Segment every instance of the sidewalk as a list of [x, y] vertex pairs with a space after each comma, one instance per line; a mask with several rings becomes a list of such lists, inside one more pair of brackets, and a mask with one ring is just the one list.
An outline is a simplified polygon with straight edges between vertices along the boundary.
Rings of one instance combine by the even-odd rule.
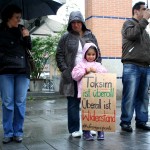
[[[67, 127], [67, 100], [64, 98], [57, 99], [53, 99], [40, 101], [41, 100], [33, 100], [27, 101], [27, 109], [24, 127], [24, 138], [23, 142], [19, 144], [14, 142], [4, 145], [2, 142], [3, 133], [2, 130], [2, 124], [0, 124], [0, 150], [149, 150], [150, 144], [150, 132], [135, 129], [134, 122], [132, 126], [134, 130], [133, 133], [127, 133], [120, 130], [119, 122], [120, 112], [120, 102], [122, 101], [117, 100], [117, 114], [116, 133], [105, 133], [105, 141], [97, 141], [95, 136], [95, 141], [85, 141], [81, 138], [72, 138], [68, 132]], [[1, 107], [0, 110], [0, 117], [1, 115]]]

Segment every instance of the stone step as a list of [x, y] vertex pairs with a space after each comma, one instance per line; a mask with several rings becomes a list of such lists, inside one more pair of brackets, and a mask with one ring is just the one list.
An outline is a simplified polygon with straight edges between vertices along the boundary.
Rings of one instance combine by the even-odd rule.
[[65, 96], [59, 94], [59, 92], [45, 92], [41, 91], [43, 92], [28, 92], [27, 95], [27, 99], [30, 100], [45, 100], [60, 99], [65, 98]]

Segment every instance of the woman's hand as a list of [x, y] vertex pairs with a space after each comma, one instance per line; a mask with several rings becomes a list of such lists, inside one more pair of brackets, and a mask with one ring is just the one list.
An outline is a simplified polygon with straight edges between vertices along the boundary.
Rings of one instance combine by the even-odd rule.
[[22, 29], [22, 36], [24, 37], [29, 36], [29, 32], [24, 26]]

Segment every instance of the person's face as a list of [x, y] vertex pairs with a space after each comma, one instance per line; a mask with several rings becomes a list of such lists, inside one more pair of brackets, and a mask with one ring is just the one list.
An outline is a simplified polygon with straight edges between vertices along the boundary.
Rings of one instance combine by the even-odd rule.
[[87, 52], [85, 57], [88, 62], [92, 62], [95, 61], [96, 57], [96, 53], [94, 49], [90, 48], [89, 48]]
[[146, 9], [145, 5], [141, 5], [141, 8], [140, 9], [135, 11], [136, 14], [138, 19], [141, 20], [143, 17], [144, 12]]
[[21, 13], [14, 13], [12, 17], [9, 19], [8, 18], [8, 22], [7, 22], [9, 27], [18, 27], [19, 22], [20, 24], [21, 18]]
[[82, 22], [78, 21], [74, 21], [72, 22], [71, 23], [71, 24], [73, 31], [79, 32], [78, 33], [82, 31]]

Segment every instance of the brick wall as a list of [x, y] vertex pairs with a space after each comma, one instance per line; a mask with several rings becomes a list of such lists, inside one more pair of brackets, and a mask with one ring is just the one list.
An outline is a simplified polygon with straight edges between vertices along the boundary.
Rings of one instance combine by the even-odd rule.
[[107, 56], [108, 57], [120, 57], [121, 55], [121, 29], [122, 25], [126, 18], [130, 18], [132, 14], [131, 15], [132, 0], [85, 0], [85, 15], [87, 27], [92, 30], [95, 35], [96, 35], [101, 51], [103, 57]]

